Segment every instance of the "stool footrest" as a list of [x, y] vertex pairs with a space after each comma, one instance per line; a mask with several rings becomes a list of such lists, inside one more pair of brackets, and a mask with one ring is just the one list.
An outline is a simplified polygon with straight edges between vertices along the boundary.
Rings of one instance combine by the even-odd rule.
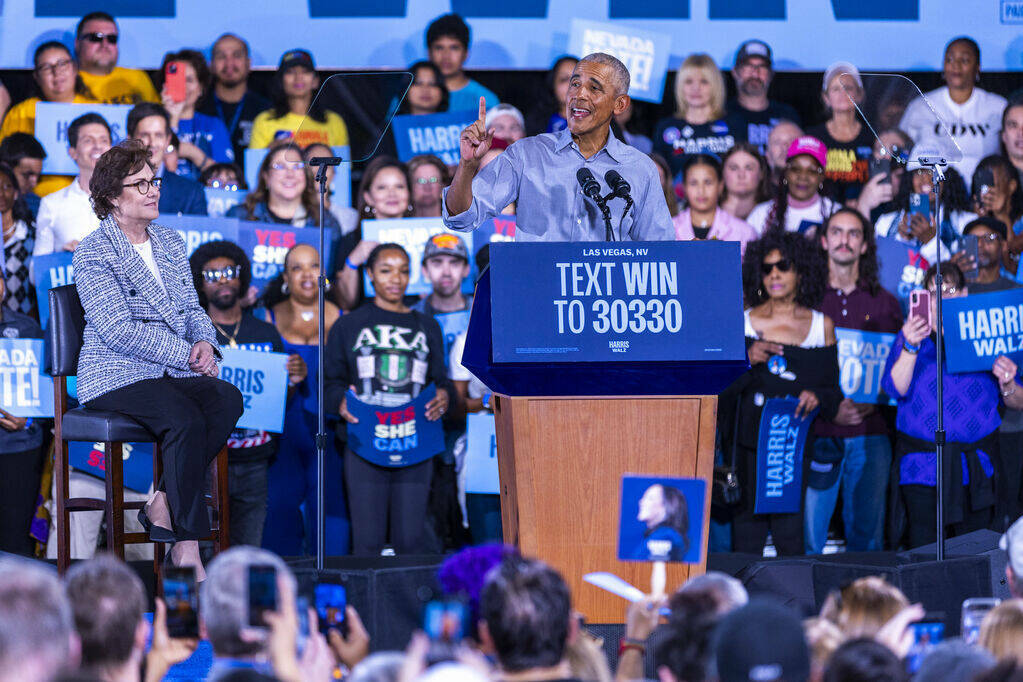
[[102, 511], [106, 509], [106, 501], [103, 499], [89, 498], [71, 498], [67, 500], [65, 507], [70, 511], [87, 511], [85, 510]]

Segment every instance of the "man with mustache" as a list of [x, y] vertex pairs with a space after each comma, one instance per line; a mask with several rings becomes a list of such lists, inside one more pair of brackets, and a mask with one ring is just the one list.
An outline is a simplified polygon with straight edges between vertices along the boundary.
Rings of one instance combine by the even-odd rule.
[[741, 43], [732, 73], [738, 96], [727, 104], [726, 111], [742, 123], [736, 130], [736, 141], [749, 143], [758, 146], [762, 155], [766, 153], [769, 133], [779, 122], [785, 120], [800, 126], [802, 121], [795, 109], [790, 105], [768, 99], [767, 93], [774, 73], [771, 47], [761, 40], [754, 39]]
[[[860, 404], [844, 398], [833, 420], [818, 419], [815, 425], [816, 438], [807, 483], [804, 537], [808, 554], [820, 554], [823, 550], [840, 487], [843, 495], [843, 516], [847, 551], [870, 551], [883, 549], [884, 505], [892, 454], [885, 420], [875, 404]], [[895, 297], [880, 286], [873, 228], [857, 211], [843, 207], [829, 217], [820, 232], [821, 244], [828, 256], [828, 281], [820, 310], [836, 322], [834, 326], [872, 332], [896, 333], [902, 325], [901, 307]]]
[[604, 175], [614, 169], [629, 183], [635, 204], [626, 211], [626, 202], [620, 196], [607, 200], [614, 240], [640, 241], [675, 240], [674, 230], [654, 161], [609, 133], [611, 118], [628, 108], [630, 75], [623, 63], [611, 55], [596, 52], [579, 60], [571, 76], [568, 93], [568, 124], [565, 130], [520, 139], [484, 168], [481, 163], [493, 140], [493, 132], [488, 133], [485, 126], [486, 106], [481, 96], [478, 120], [461, 132], [460, 159], [451, 185], [444, 191], [442, 215], [447, 228], [463, 231], [474, 230], [514, 201], [517, 206], [516, 241], [605, 241], [605, 223], [597, 203], [582, 192], [576, 173], [584, 167], [592, 172], [602, 196], [610, 193]]

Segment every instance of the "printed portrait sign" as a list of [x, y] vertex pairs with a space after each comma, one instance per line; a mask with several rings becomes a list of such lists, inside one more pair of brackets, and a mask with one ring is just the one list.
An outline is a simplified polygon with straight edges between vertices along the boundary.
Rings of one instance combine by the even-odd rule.
[[707, 484], [703, 479], [652, 477], [625, 474], [622, 480], [618, 548], [618, 559], [625, 561], [665, 561], [689, 563], [699, 563], [704, 554], [706, 540], [702, 535]]

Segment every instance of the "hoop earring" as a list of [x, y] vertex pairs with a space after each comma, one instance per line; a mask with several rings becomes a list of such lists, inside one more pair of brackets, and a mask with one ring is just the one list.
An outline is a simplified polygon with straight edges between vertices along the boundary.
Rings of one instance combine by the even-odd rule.
[[819, 191], [822, 191], [823, 189], [823, 183], [819, 183], [818, 188]]
[[285, 295], [289, 295], [289, 287], [287, 282], [285, 281], [286, 282], [282, 282], [281, 289], [281, 293]]
[[788, 186], [788, 183], [787, 178], [782, 178], [781, 183], [784, 186]]
[[757, 293], [758, 298], [763, 298], [764, 296], [764, 292], [761, 286], [760, 288], [758, 288], [756, 293]]

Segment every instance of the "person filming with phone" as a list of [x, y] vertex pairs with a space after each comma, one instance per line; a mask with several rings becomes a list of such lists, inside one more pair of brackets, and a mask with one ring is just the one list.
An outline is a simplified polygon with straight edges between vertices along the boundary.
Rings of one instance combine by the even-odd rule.
[[483, 97], [479, 100], [479, 119], [463, 130], [460, 140], [460, 159], [450, 187], [444, 190], [442, 214], [446, 227], [461, 231], [474, 230], [514, 201], [517, 206], [516, 241], [672, 241], [675, 234], [654, 162], [610, 133], [611, 116], [622, 113], [629, 104], [630, 75], [625, 65], [613, 56], [596, 52], [578, 61], [570, 79], [568, 94], [568, 126], [565, 130], [520, 139], [483, 169], [481, 161], [491, 147], [494, 135], [485, 128], [486, 109]]
[[[909, 547], [917, 547], [936, 541], [936, 469], [934, 436], [937, 412], [934, 386], [938, 378], [934, 327], [936, 323], [936, 266], [931, 266], [924, 278], [925, 290], [914, 291], [910, 300], [910, 313], [890, 351], [882, 377], [882, 389], [897, 401], [896, 436], [893, 477], [897, 477], [901, 502], [894, 510], [893, 527], [901, 537], [902, 503]], [[951, 537], [991, 525], [996, 499], [994, 483], [998, 474], [999, 450], [1000, 402], [1013, 409], [1023, 408], [1023, 388], [1017, 381], [1018, 366], [1006, 356], [998, 356], [990, 372], [950, 373], [946, 367], [940, 368], [944, 391], [944, 426], [947, 436], [941, 464], [943, 473], [944, 517], [947, 531]], [[942, 297], [946, 299], [963, 297], [969, 294], [965, 276], [954, 263], [941, 262]]]

